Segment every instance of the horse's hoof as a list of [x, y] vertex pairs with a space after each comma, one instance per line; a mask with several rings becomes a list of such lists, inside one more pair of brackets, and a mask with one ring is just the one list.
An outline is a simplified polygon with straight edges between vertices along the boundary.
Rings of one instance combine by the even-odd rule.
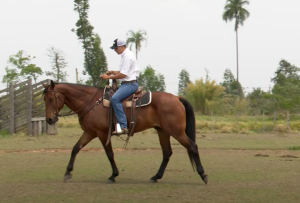
[[206, 185], [208, 182], [208, 175], [204, 175], [203, 181], [204, 181]]
[[69, 175], [65, 175], [64, 178], [64, 182], [68, 182], [68, 179], [69, 181], [72, 177], [72, 175], [70, 173]]
[[149, 182], [152, 183], [157, 183], [157, 180], [152, 179], [151, 178]]
[[115, 180], [108, 179], [107, 182], [108, 184], [115, 183]]

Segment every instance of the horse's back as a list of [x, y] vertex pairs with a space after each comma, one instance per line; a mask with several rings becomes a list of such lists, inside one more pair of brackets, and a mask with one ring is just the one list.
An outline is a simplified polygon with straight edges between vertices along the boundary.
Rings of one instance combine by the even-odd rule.
[[185, 109], [183, 105], [180, 101], [178, 97], [172, 94], [164, 92], [152, 92], [152, 102], [147, 106], [139, 108], [138, 119], [136, 128], [136, 132], [138, 132], [150, 128], [157, 127], [161, 128], [167, 125], [176, 125], [182, 123], [182, 120], [185, 124]]

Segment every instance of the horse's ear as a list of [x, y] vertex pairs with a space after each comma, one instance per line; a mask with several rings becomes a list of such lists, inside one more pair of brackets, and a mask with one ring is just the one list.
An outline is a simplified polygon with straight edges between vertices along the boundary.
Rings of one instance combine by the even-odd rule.
[[43, 82], [42, 85], [45, 89], [47, 86], [47, 84], [46, 86]]
[[55, 85], [53, 81], [51, 79], [51, 85], [50, 83], [51, 89], [54, 89]]

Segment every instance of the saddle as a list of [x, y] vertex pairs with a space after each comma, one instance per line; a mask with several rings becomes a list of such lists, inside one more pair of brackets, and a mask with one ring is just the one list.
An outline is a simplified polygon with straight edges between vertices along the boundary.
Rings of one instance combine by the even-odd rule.
[[[124, 112], [127, 116], [126, 112], [130, 109], [130, 113], [128, 131], [128, 137], [129, 137], [133, 136], [135, 127], [136, 125], [136, 121], [138, 114], [139, 108], [147, 105], [151, 103], [152, 96], [151, 92], [149, 92], [143, 91], [143, 87], [139, 87], [136, 92], [131, 95], [123, 100], [121, 101], [123, 108]], [[113, 95], [118, 89], [116, 80], [114, 78], [112, 85], [113, 86], [109, 86], [109, 79], [108, 81], [106, 86], [105, 86], [103, 95], [104, 95], [103, 103], [104, 107], [105, 107], [109, 108], [108, 115], [109, 130], [107, 144], [109, 143], [111, 134], [113, 130], [117, 129], [116, 123], [117, 125], [117, 123], [115, 115], [113, 111], [112, 105], [110, 105], [110, 100]]]

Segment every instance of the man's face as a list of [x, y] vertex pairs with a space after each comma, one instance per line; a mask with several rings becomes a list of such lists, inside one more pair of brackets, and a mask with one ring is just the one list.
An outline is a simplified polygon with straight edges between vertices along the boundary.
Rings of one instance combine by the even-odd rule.
[[118, 55], [122, 54], [125, 49], [125, 47], [124, 46], [120, 46], [116, 48], [115, 51]]

